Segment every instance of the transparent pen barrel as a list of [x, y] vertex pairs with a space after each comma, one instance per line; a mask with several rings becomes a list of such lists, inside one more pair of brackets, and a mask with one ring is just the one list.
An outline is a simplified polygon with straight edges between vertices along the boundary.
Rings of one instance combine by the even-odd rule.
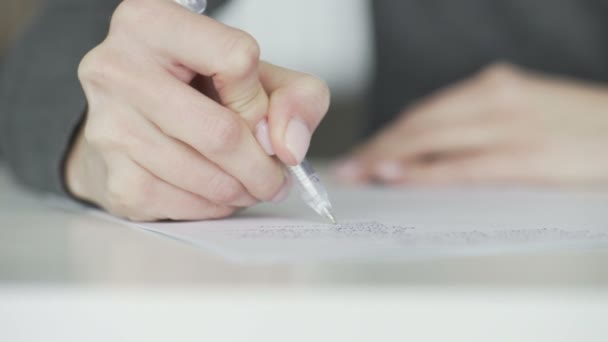
[[287, 167], [287, 168], [293, 179], [293, 183], [299, 192], [302, 200], [310, 206], [315, 211], [320, 214], [331, 207], [328, 194], [322, 185], [319, 177], [313, 168], [307, 160], [304, 160], [300, 165]]
[[199, 13], [200, 14], [204, 13], [205, 10], [207, 6], [207, 0], [175, 0], [176, 2], [186, 8], [195, 13]]

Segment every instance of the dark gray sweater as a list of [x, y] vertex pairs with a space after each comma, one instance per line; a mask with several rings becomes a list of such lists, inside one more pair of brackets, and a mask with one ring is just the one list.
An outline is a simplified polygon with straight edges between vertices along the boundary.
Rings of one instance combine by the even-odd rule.
[[[542, 71], [596, 81], [608, 82], [608, 2], [600, 0], [375, 0], [371, 4], [375, 16], [377, 60], [375, 85], [372, 98], [373, 110], [369, 118], [369, 132], [385, 124], [406, 104], [467, 76], [493, 61], [504, 60]], [[72, 138], [86, 110], [86, 100], [77, 79], [77, 67], [84, 54], [102, 41], [106, 34], [111, 14], [120, 0], [49, 0], [29, 29], [18, 41], [4, 61], [0, 83], [0, 153], [21, 182], [39, 190], [63, 194], [62, 173], [64, 159]], [[222, 1], [212, 1], [212, 7]]]

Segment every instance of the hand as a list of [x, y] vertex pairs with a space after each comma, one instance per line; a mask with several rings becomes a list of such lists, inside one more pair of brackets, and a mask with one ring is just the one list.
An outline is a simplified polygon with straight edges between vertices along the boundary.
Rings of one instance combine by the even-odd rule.
[[156, 220], [161, 219], [190, 220], [226, 217], [239, 209], [263, 201], [279, 200], [287, 193], [287, 183], [279, 161], [269, 155], [275, 152], [282, 162], [293, 165], [299, 163], [307, 152], [311, 135], [327, 111], [329, 96], [326, 85], [314, 77], [259, 62], [259, 48], [255, 40], [247, 34], [206, 17], [191, 13], [169, 0], [161, 1], [126, 0], [115, 11], [107, 39], [84, 58], [79, 69], [79, 76], [88, 101], [86, 120], [67, 159], [65, 176], [68, 189], [76, 197], [99, 205], [115, 215], [135, 220]]
[[366, 182], [374, 180], [391, 184], [520, 183], [563, 185], [608, 184], [608, 88], [600, 86], [536, 74], [507, 65], [494, 65], [472, 78], [450, 87], [404, 111], [398, 120], [354, 152], [351, 158], [336, 169], [340, 178], [353, 182]]

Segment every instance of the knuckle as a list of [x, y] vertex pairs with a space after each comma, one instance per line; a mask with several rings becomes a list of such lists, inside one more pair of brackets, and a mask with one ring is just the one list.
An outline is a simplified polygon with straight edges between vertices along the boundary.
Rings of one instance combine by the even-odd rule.
[[91, 79], [94, 79], [93, 75], [97, 72], [97, 65], [99, 58], [99, 52], [100, 47], [96, 47], [87, 53], [82, 59], [79, 64], [77, 69], [77, 73], [78, 77], [81, 82], [87, 81]]
[[518, 73], [517, 68], [513, 65], [509, 63], [503, 62], [498, 62], [491, 64], [485, 68], [481, 71], [480, 76], [484, 79], [490, 81], [497, 80], [499, 81], [506, 78], [514, 77]]
[[106, 184], [106, 196], [109, 207], [125, 216], [133, 215], [140, 212], [147, 207], [147, 203], [153, 199], [156, 180], [151, 177], [139, 172], [134, 173], [118, 172], [108, 177]]
[[240, 30], [235, 30], [227, 41], [227, 51], [226, 58], [223, 63], [223, 71], [228, 74], [234, 74], [238, 75], [243, 74], [247, 74], [257, 69], [261, 53], [258, 42], [249, 34]]
[[312, 103], [318, 104], [320, 111], [324, 112], [328, 110], [331, 100], [331, 93], [329, 87], [326, 82], [319, 78], [315, 76], [311, 75], [306, 75], [301, 78], [299, 82], [299, 88], [302, 93], [302, 96]]
[[77, 70], [78, 77], [85, 90], [90, 87], [104, 88], [104, 85], [114, 85], [124, 83], [125, 79], [125, 73], [119, 59], [119, 54], [113, 53], [111, 49], [106, 46], [107, 43], [103, 43], [87, 53], [80, 63]]
[[140, 24], [149, 23], [150, 16], [149, 15], [152, 7], [150, 1], [140, 0], [123, 0], [117, 7], [112, 16], [110, 23], [110, 32], [123, 31], [130, 31], [134, 28], [141, 27]]
[[482, 72], [481, 76], [483, 87], [487, 93], [485, 97], [489, 101], [494, 111], [501, 114], [514, 114], [520, 112], [524, 103], [523, 99], [525, 95], [523, 78], [513, 65], [501, 63], [491, 66]]
[[102, 150], [107, 150], [122, 151], [128, 154], [132, 155], [140, 151], [155, 151], [158, 144], [149, 134], [145, 128], [141, 127], [134, 121], [128, 118], [129, 115], [120, 115], [114, 112], [97, 113], [90, 111], [83, 130], [84, 138], [89, 144]]
[[106, 122], [109, 120], [96, 119], [88, 118], [83, 131], [84, 139], [92, 146], [103, 149], [107, 148], [111, 149], [115, 149], [122, 144], [122, 140], [116, 130]]
[[[118, 133], [112, 134], [112, 140], [114, 148], [120, 148], [128, 154], [131, 155], [136, 155], [140, 153], [153, 153], [153, 151], [158, 151], [158, 147], [157, 141], [149, 136], [139, 128], [132, 123], [127, 123], [122, 126], [122, 130]], [[118, 130], [114, 131], [118, 132]]]
[[223, 204], [230, 204], [236, 202], [243, 194], [244, 189], [239, 182], [235, 179], [222, 173], [218, 173], [211, 179], [208, 185], [210, 190], [210, 196], [213, 201]]
[[211, 153], [220, 154], [234, 150], [240, 142], [244, 127], [239, 118], [231, 115], [227, 115], [223, 116], [218, 116], [210, 126], [209, 131], [211, 132], [210, 137], [211, 139], [206, 138], [204, 143], [208, 144], [208, 148]]
[[491, 65], [485, 69], [480, 73], [480, 78], [482, 83], [490, 88], [494, 88], [502, 86], [506, 84], [510, 84], [518, 81], [520, 78], [519, 72], [517, 71], [515, 67], [509, 64], [501, 63], [497, 63]]
[[104, 150], [120, 150], [125, 149], [129, 141], [133, 140], [129, 134], [125, 134], [125, 125], [121, 122], [125, 120], [118, 119], [113, 115], [90, 115], [85, 124], [83, 132], [84, 138], [91, 146]]

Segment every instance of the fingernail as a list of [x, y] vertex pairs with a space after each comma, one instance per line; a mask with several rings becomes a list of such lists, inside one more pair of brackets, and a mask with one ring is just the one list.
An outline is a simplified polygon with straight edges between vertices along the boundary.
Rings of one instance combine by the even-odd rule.
[[362, 174], [362, 168], [360, 164], [356, 161], [352, 159], [348, 160], [339, 162], [333, 167], [333, 171], [337, 178], [341, 180], [348, 181], [354, 181], [360, 178]]
[[283, 185], [279, 191], [271, 201], [274, 203], [278, 203], [284, 201], [288, 196], [290, 192], [291, 188], [291, 182], [289, 178], [286, 178], [284, 183]]
[[286, 147], [290, 152], [295, 159], [298, 164], [302, 162], [305, 157], [310, 145], [311, 136], [311, 132], [307, 125], [299, 118], [292, 118], [287, 127], [285, 138]]
[[256, 131], [255, 135], [258, 142], [267, 154], [271, 156], [276, 155], [272, 145], [270, 138], [270, 131], [267, 119], [265, 119], [258, 123], [256, 127]]
[[387, 162], [382, 162], [375, 167], [375, 172], [378, 177], [382, 180], [391, 182], [394, 181], [399, 181], [403, 179], [405, 175], [405, 171], [403, 167], [400, 163], [392, 161], [385, 161]]

